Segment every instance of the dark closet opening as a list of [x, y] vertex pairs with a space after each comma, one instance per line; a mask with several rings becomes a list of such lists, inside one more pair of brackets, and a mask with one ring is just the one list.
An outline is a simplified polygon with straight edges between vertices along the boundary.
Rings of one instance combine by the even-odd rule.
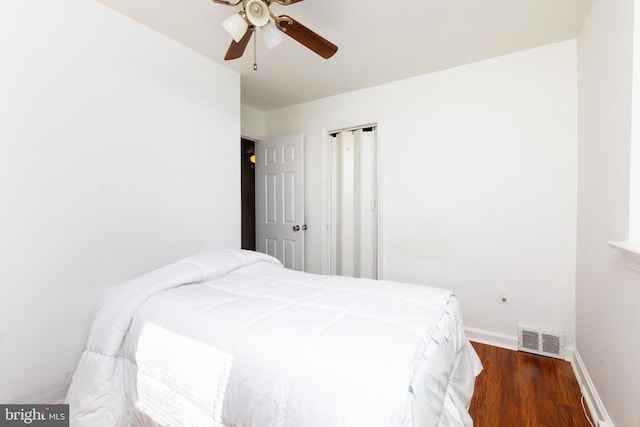
[[255, 251], [256, 247], [255, 220], [255, 142], [242, 138], [241, 141], [241, 232], [241, 245], [242, 249], [253, 250]]

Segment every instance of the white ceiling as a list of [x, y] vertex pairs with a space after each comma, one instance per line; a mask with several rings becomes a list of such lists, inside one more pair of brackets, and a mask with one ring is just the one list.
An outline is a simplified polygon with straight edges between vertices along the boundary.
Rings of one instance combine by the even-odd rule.
[[223, 19], [240, 10], [240, 6], [231, 7], [214, 3], [210, 0], [98, 0], [173, 39], [241, 73], [241, 103], [262, 111], [266, 111], [485, 59], [576, 37], [591, 0], [409, 0], [405, 1], [339, 0], [307, 0], [287, 6], [273, 3], [270, 8], [278, 15], [287, 14], [337, 45], [340, 49], [332, 58], [325, 60], [287, 36], [284, 43], [268, 51], [258, 35], [257, 52], [258, 71], [253, 70], [253, 40], [249, 45], [243, 57], [233, 61], [222, 60], [232, 39], [219, 24]]

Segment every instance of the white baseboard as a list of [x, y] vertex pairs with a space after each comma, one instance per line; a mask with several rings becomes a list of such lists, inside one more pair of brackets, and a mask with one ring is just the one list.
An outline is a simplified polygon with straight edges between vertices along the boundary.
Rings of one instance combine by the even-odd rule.
[[67, 394], [68, 388], [59, 391], [51, 394], [42, 399], [42, 403], [59, 404], [63, 404], [65, 400]]
[[[518, 338], [519, 337], [482, 330], [465, 327], [465, 333], [468, 339], [472, 341], [493, 346], [507, 349], [517, 351], [519, 350], [518, 342]], [[566, 345], [565, 350], [564, 360], [572, 362], [575, 349], [572, 347]]]
[[518, 350], [518, 337], [510, 335], [481, 330], [467, 327], [465, 330], [466, 337], [471, 341], [511, 350]]
[[62, 389], [52, 391], [18, 399], [11, 403], [18, 404], [60, 404], [64, 403], [68, 389], [68, 385]]
[[597, 392], [597, 391], [581, 358], [578, 350], [574, 350], [571, 363], [578, 382], [591, 416], [595, 423], [596, 427], [615, 427], [607, 412], [605, 407]]

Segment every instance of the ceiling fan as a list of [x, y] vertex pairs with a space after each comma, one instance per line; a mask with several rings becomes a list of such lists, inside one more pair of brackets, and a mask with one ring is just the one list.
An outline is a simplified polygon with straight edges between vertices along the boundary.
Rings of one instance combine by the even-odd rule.
[[240, 58], [243, 54], [255, 29], [260, 28], [266, 44], [269, 49], [276, 46], [283, 41], [281, 32], [287, 35], [327, 60], [337, 52], [338, 47], [332, 43], [287, 15], [276, 16], [269, 7], [273, 2], [283, 5], [288, 5], [296, 3], [304, 0], [212, 0], [213, 2], [230, 6], [236, 6], [242, 4], [242, 10], [230, 16], [223, 21], [222, 25], [233, 38], [224, 59], [229, 60]]

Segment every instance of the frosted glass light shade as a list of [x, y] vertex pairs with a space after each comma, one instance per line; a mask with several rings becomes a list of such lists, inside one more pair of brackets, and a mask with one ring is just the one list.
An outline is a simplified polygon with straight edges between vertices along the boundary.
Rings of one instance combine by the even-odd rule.
[[247, 18], [254, 26], [261, 27], [265, 25], [269, 22], [269, 10], [267, 5], [263, 1], [259, 0], [250, 0], [247, 4], [245, 9], [247, 16]]
[[284, 39], [280, 33], [280, 32], [275, 26], [274, 22], [268, 22], [265, 26], [261, 27], [261, 30], [264, 41], [268, 49], [272, 49], [284, 41]]
[[248, 28], [248, 24], [244, 18], [239, 13], [230, 16], [225, 19], [222, 23], [223, 28], [232, 36], [236, 43], [240, 42], [246, 32]]

